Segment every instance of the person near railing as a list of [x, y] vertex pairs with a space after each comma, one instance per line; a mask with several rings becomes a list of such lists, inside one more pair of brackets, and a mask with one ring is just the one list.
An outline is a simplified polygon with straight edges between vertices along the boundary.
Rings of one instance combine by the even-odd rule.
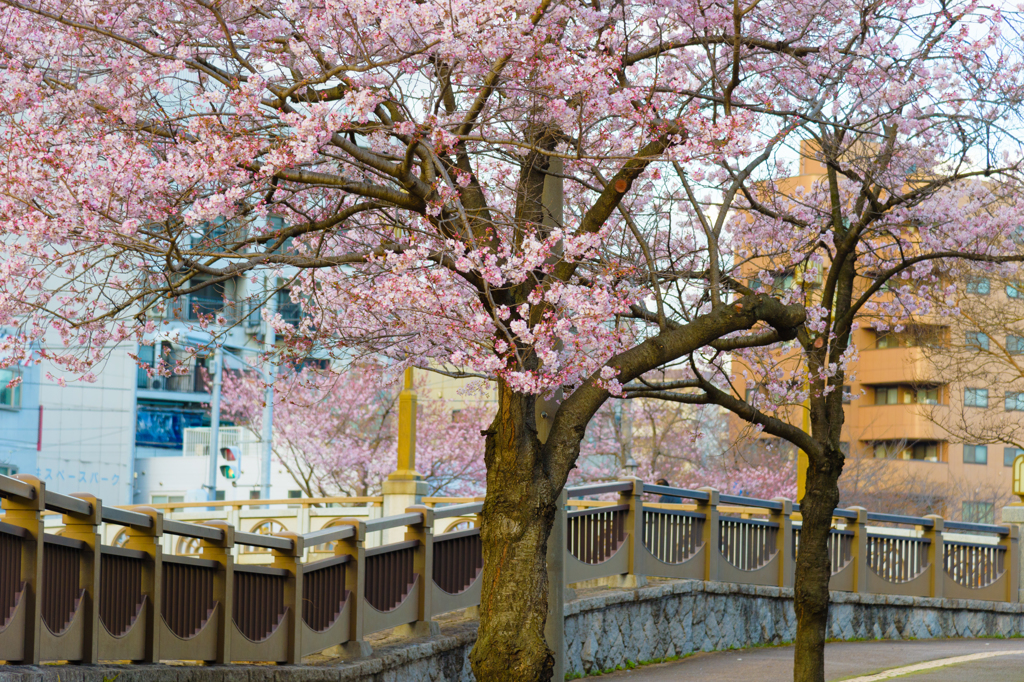
[[[682, 498], [666, 494], [662, 494], [658, 499], [658, 503], [677, 504], [682, 504]], [[670, 487], [670, 484], [667, 479], [663, 478], [656, 479], [656, 485], [666, 487]]]

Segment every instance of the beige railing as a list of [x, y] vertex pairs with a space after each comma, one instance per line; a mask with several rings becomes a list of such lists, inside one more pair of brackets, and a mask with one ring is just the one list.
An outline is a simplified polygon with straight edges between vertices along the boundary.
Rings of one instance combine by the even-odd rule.
[[[149, 506], [130, 510], [106, 507], [89, 495], [67, 496], [46, 491], [44, 484], [31, 476], [0, 477], [4, 514], [0, 529], [0, 659], [11, 663], [181, 660], [296, 663], [305, 655], [329, 649], [355, 657], [368, 654], [367, 635], [399, 627], [430, 634], [435, 616], [480, 604], [483, 559], [479, 525], [483, 501], [440, 498], [385, 518], [342, 518], [306, 533], [288, 529], [272, 534], [247, 532], [220, 518], [188, 523]], [[631, 575], [790, 586], [801, 533], [797, 507], [787, 500], [763, 500], [723, 495], [712, 489], [688, 490], [653, 486], [633, 479], [566, 489], [552, 537], [561, 538], [561, 584]], [[836, 511], [829, 541], [834, 590], [1016, 602], [1019, 567], [1016, 528], [877, 514], [854, 509]], [[394, 528], [406, 529], [402, 542], [368, 547], [367, 536]], [[265, 566], [242, 562], [234, 548], [260, 549], [270, 560]], [[43, 517], [47, 510], [62, 515], [61, 536], [46, 533]], [[188, 541], [190, 553], [166, 553], [166, 537]], [[127, 532], [122, 547], [103, 543], [110, 526]], [[644, 495], [671, 495], [688, 501], [683, 504], [644, 502]]]

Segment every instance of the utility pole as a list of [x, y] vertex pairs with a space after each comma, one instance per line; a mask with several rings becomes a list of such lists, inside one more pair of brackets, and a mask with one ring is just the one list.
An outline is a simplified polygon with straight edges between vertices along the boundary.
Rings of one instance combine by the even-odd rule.
[[222, 348], [218, 343], [214, 351], [213, 386], [211, 405], [211, 422], [208, 479], [207, 484], [209, 501], [215, 501], [216, 497], [217, 466], [219, 454], [219, 436], [223, 356]]
[[[261, 497], [265, 500], [270, 499], [271, 478], [273, 455], [272, 441], [273, 435], [273, 419], [274, 381], [276, 371], [273, 354], [276, 343], [276, 332], [273, 326], [268, 323], [265, 338], [266, 366], [264, 373], [264, 378], [266, 383], [265, 396], [265, 405], [261, 438], [264, 450], [263, 455], [261, 490]], [[266, 304], [269, 316], [273, 317], [277, 311], [277, 294], [275, 287], [271, 286], [271, 278], [267, 276], [265, 287], [270, 292]]]
[[621, 444], [622, 455], [622, 470], [629, 476], [635, 476], [638, 466], [638, 464], [633, 456], [633, 427], [632, 404], [631, 400], [622, 400], [620, 403], [620, 422], [622, 445]]

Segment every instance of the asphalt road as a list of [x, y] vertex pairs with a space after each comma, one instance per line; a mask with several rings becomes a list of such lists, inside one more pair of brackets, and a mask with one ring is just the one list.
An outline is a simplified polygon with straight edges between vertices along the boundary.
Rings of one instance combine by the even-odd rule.
[[[840, 643], [828, 644], [826, 650], [826, 677], [828, 681], [872, 682], [907, 679], [917, 682], [1024, 682], [1024, 640], [973, 639], [927, 641]], [[790, 682], [792, 678], [792, 646], [699, 654], [676, 662], [642, 667], [631, 671], [624, 671], [597, 678], [610, 681], [657, 682], [704, 680], [716, 682]], [[941, 667], [902, 671], [898, 669], [927, 662], [937, 665], [941, 662]], [[957, 657], [974, 657], [961, 661], [942, 661]]]

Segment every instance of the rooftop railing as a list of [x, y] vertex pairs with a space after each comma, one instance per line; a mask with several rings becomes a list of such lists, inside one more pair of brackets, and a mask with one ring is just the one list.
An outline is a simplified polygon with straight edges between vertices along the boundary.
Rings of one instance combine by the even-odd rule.
[[[221, 519], [193, 523], [168, 518], [156, 508], [115, 509], [88, 495], [64, 495], [46, 491], [44, 484], [31, 476], [0, 477], [4, 514], [0, 527], [0, 659], [11, 663], [184, 660], [188, 661], [297, 663], [304, 656], [335, 647], [351, 656], [367, 655], [366, 636], [403, 625], [427, 633], [435, 616], [479, 605], [484, 561], [480, 537], [483, 500], [430, 498], [435, 507], [413, 506], [401, 514], [380, 518], [338, 518], [332, 525], [301, 533], [289, 529], [272, 534], [244, 531]], [[786, 499], [766, 500], [646, 484], [632, 479], [565, 489], [552, 536], [564, 538], [561, 584], [633, 575], [790, 587], [802, 529], [797, 505]], [[937, 516], [915, 517], [874, 514], [854, 507], [836, 510], [829, 538], [833, 590], [916, 596], [1017, 601], [1019, 568], [1017, 527], [945, 521]], [[238, 545], [270, 555], [270, 565], [240, 564], [232, 550]], [[403, 540], [370, 548], [367, 535], [404, 527]], [[188, 555], [164, 553], [164, 535], [184, 540], [197, 550]], [[101, 543], [105, 525], [121, 527], [128, 537], [119, 547]], [[43, 517], [48, 511], [62, 516], [60, 536], [45, 532]], [[657, 502], [651, 496], [668, 496], [672, 502]]]

